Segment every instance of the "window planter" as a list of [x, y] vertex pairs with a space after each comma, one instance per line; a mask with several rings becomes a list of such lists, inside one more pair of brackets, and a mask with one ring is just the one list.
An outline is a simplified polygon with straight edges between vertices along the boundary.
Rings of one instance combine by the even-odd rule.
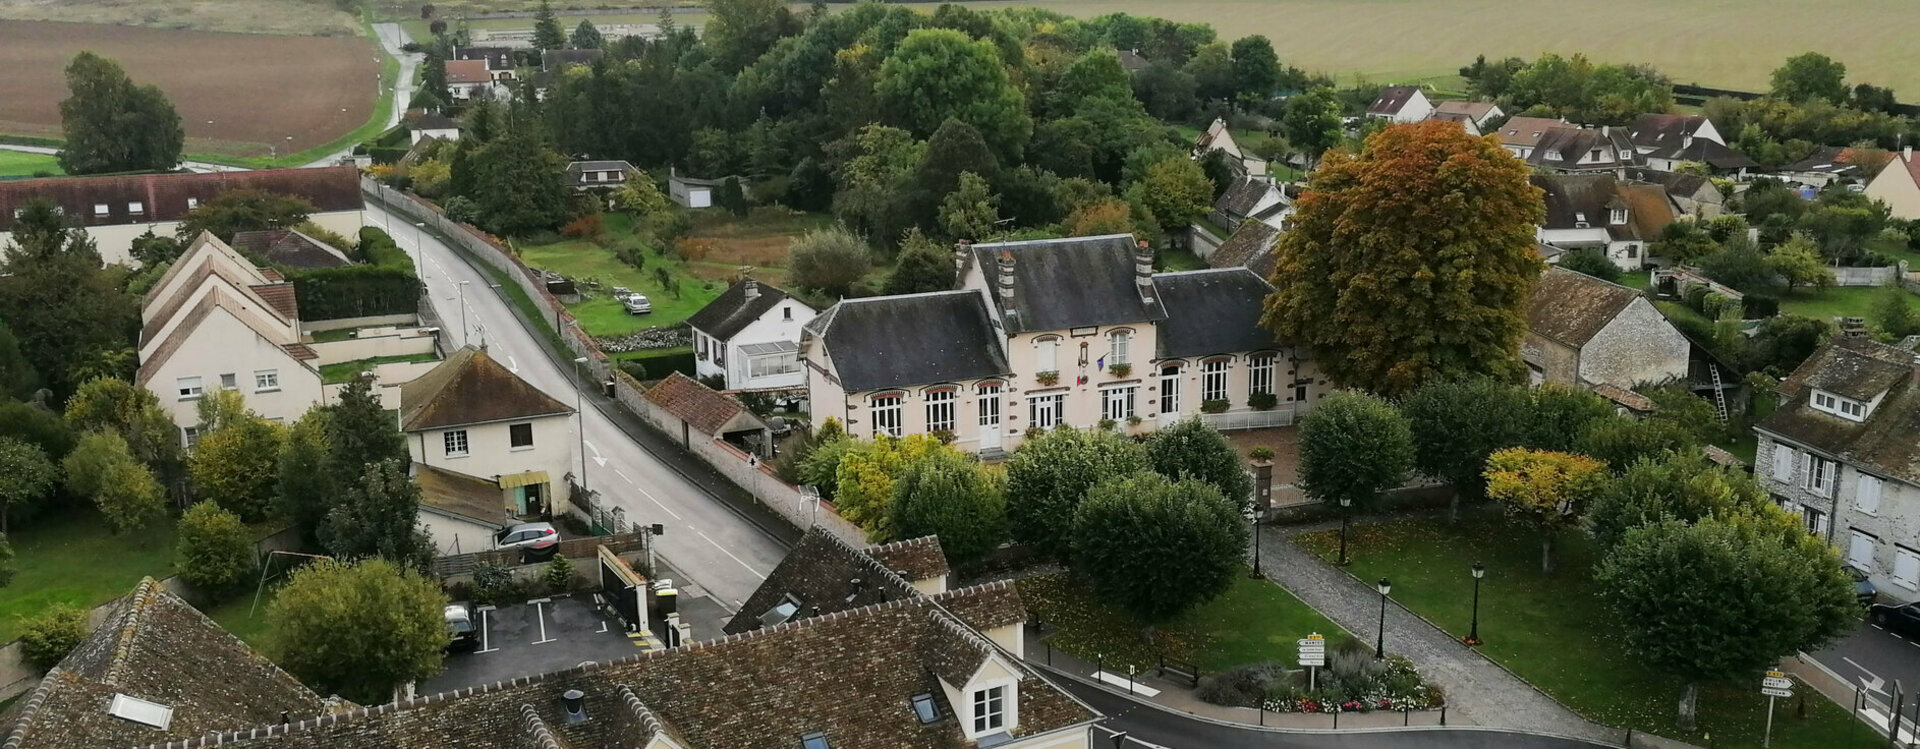
[[1123, 363], [1113, 365], [1108, 369], [1112, 376], [1119, 378], [1125, 378], [1131, 375], [1131, 365]]
[[1137, 427], [1142, 423], [1143, 419], [1137, 415], [1127, 417], [1127, 425]]
[[1273, 409], [1277, 404], [1277, 396], [1273, 393], [1262, 392], [1251, 394], [1248, 401], [1248, 405], [1255, 409], [1264, 411]]
[[1201, 406], [1202, 413], [1212, 414], [1225, 413], [1231, 406], [1230, 400], [1225, 399], [1211, 399], [1202, 401]]
[[1041, 386], [1052, 386], [1058, 384], [1059, 380], [1059, 372], [1054, 370], [1035, 372], [1035, 379]]
[[1098, 422], [1098, 426], [1101, 431], [1113, 431], [1117, 425], [1116, 421], [1110, 418], [1103, 418]]

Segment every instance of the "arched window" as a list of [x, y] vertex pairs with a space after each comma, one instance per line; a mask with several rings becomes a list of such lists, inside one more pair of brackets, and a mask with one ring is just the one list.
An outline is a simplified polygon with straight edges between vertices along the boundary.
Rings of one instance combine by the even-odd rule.
[[1123, 365], [1130, 365], [1130, 344], [1133, 331], [1121, 329], [1108, 332], [1108, 339], [1110, 350], [1106, 363], [1108, 367]]
[[901, 393], [894, 392], [872, 396], [870, 403], [871, 416], [874, 436], [885, 435], [895, 437], [904, 436], [902, 412], [903, 397]]
[[1059, 339], [1056, 335], [1035, 339], [1035, 371], [1059, 371], [1058, 360]]

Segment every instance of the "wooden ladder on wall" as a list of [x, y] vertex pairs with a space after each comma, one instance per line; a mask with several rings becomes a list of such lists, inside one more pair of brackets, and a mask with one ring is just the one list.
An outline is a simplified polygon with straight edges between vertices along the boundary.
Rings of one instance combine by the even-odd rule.
[[1708, 360], [1707, 364], [1710, 374], [1710, 380], [1713, 386], [1713, 392], [1717, 415], [1722, 424], [1728, 420], [1728, 409], [1723, 382], [1719, 368], [1714, 362]]

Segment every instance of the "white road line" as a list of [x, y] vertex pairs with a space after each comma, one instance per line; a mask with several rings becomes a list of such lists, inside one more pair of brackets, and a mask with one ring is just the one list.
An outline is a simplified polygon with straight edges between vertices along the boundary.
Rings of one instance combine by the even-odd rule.
[[613, 468], [613, 472], [621, 478], [629, 483], [634, 483], [633, 480], [617, 468]]
[[493, 652], [497, 650], [489, 647], [489, 630], [487, 625], [490, 609], [480, 610], [482, 620], [481, 625], [482, 647], [477, 653], [482, 653]]
[[587, 450], [592, 453], [592, 457], [596, 464], [602, 466], [606, 465], [607, 459], [602, 456], [595, 445], [591, 442], [583, 439], [582, 443]]
[[[1151, 749], [1169, 749], [1168, 747], [1144, 741], [1127, 735], [1122, 741], [1129, 743], [1134, 744]], [[1106, 732], [1108, 739], [1122, 732], [1111, 729], [1104, 726], [1095, 725], [1094, 728]]]
[[531, 644], [542, 644], [555, 641], [558, 638], [550, 638], [547, 633], [544, 618], [544, 606], [547, 601], [535, 601], [537, 614], [539, 619], [542, 639]]
[[518, 369], [517, 362], [513, 356], [510, 353], [507, 357], [508, 367], [509, 371], [518, 374]]
[[765, 580], [767, 576], [754, 569], [753, 567], [726, 549], [704, 533], [696, 530], [695, 533], [707, 541], [729, 557], [743, 566], [760, 579]]

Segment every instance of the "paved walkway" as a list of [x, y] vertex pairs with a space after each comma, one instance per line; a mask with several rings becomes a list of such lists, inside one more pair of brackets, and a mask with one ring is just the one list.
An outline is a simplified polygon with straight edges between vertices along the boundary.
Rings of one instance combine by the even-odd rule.
[[[1579, 737], [1616, 744], [1624, 739], [1626, 731], [1593, 724], [1537, 690], [1518, 677], [1396, 604], [1387, 607], [1385, 651], [1409, 657], [1424, 675], [1444, 688], [1454, 718], [1482, 726], [1509, 728]], [[1262, 527], [1262, 571], [1275, 582], [1353, 634], [1370, 640], [1379, 627], [1379, 593], [1372, 587], [1296, 546], [1291, 539], [1293, 534], [1325, 527], [1325, 524]]]

